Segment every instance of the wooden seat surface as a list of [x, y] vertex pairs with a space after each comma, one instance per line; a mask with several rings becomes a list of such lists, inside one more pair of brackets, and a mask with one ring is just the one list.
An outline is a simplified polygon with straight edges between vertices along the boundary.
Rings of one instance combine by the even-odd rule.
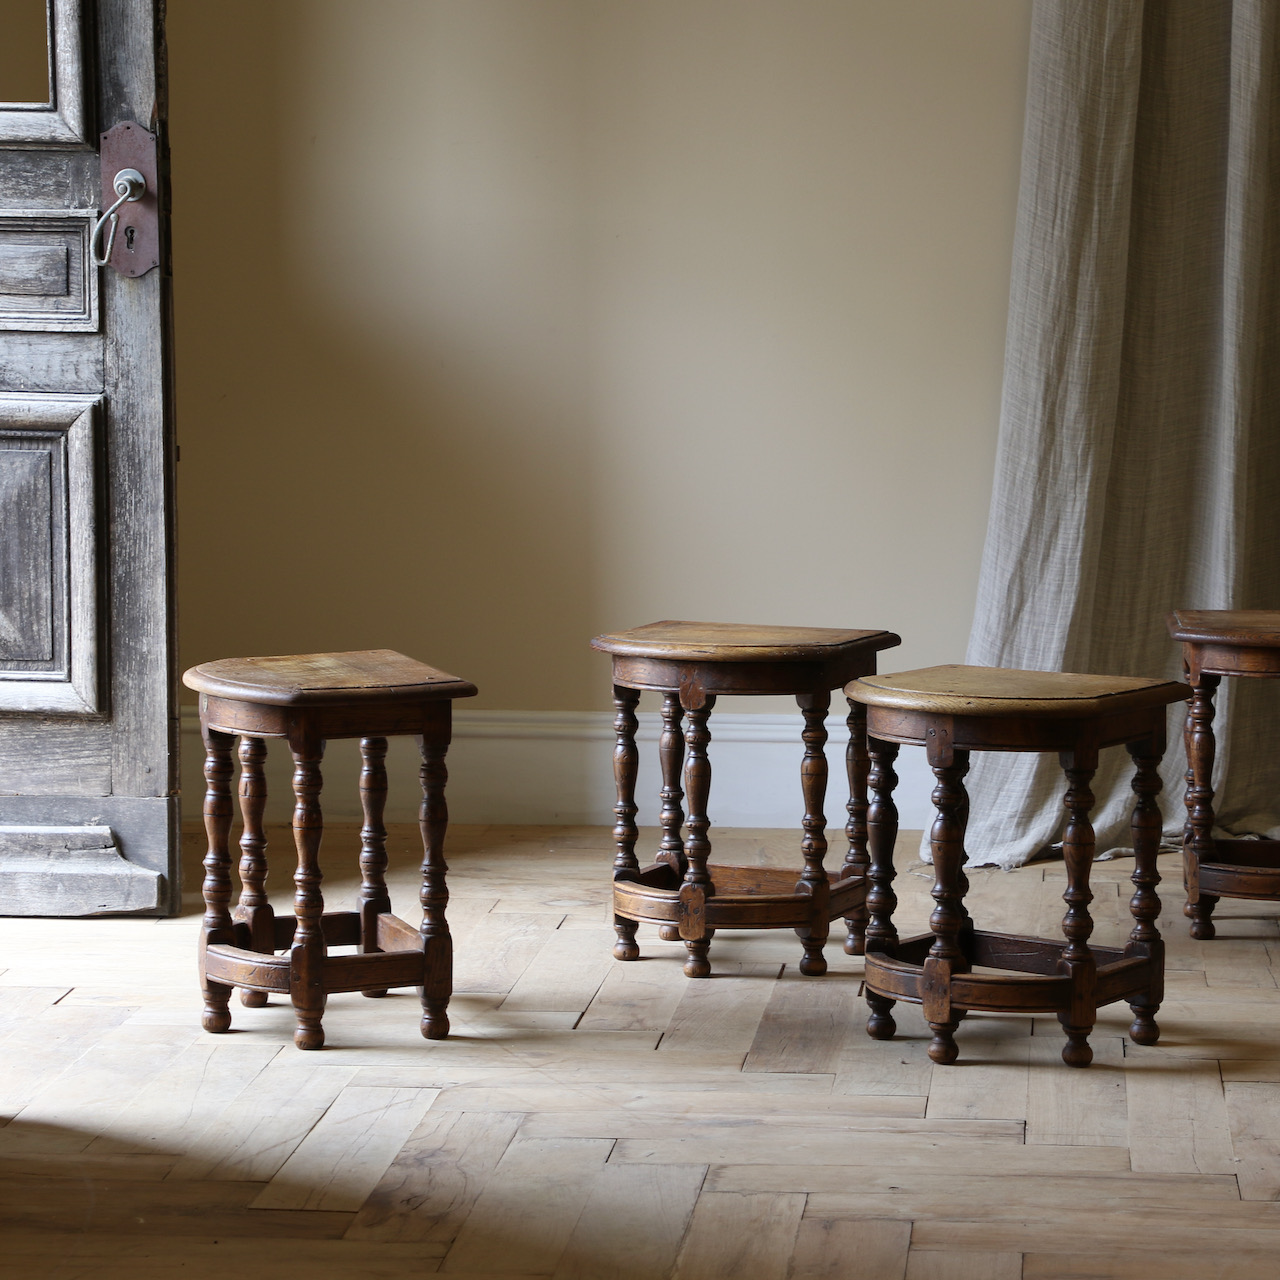
[[945, 665], [904, 672], [865, 676], [847, 685], [847, 696], [866, 705], [946, 715], [1084, 717], [1159, 706], [1185, 699], [1191, 690], [1179, 682], [1148, 678], [1031, 671], [958, 665]]
[[1176, 610], [1166, 619], [1170, 634], [1175, 641], [1190, 643], [1236, 644], [1257, 647], [1280, 647], [1280, 610]]
[[411, 699], [448, 699], [475, 695], [475, 685], [388, 648], [358, 651], [223, 659], [202, 664], [185, 671], [182, 681], [191, 689], [216, 697], [279, 706], [334, 704]]
[[857, 649], [874, 652], [901, 644], [900, 636], [885, 630], [857, 630], [664, 620], [621, 632], [597, 636], [591, 643], [594, 649], [617, 655], [688, 661], [761, 662], [825, 660]]

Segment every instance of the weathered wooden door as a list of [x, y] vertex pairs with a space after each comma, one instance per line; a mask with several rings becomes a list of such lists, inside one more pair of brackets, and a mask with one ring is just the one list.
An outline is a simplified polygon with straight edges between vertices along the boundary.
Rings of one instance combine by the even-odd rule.
[[[173, 448], [169, 406], [170, 312], [162, 0], [36, 0], [0, 0], [0, 39], [8, 39], [12, 57], [0, 60], [0, 73], [22, 85], [14, 64], [24, 18], [45, 19], [48, 95], [1, 92], [0, 117], [0, 914], [78, 915], [173, 910], [178, 896], [173, 617]], [[124, 202], [94, 237], [100, 215], [119, 199], [119, 171], [137, 171], [122, 188], [142, 198]], [[109, 262], [95, 266], [95, 253], [110, 246]]]

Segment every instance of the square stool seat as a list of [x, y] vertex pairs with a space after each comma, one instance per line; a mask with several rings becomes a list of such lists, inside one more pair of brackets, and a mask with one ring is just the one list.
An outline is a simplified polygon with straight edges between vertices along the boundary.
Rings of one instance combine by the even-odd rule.
[[[476, 694], [475, 685], [389, 649], [225, 659], [194, 666], [183, 675], [184, 684], [199, 692], [201, 729], [206, 747], [204, 816], [208, 840], [203, 890], [206, 909], [199, 943], [199, 971], [204, 998], [203, 1027], [214, 1033], [230, 1029], [230, 991], [239, 987], [243, 1005], [260, 1008], [271, 992], [290, 995], [296, 1017], [295, 1045], [306, 1050], [324, 1046], [322, 1018], [328, 994], [353, 990], [377, 998], [393, 987], [414, 986], [422, 988], [422, 1035], [436, 1040], [449, 1034], [447, 1007], [452, 991], [452, 943], [447, 924], [445, 758], [451, 736], [451, 700]], [[361, 890], [357, 911], [325, 912], [318, 854], [323, 831], [320, 767], [328, 738], [361, 738]], [[422, 754], [422, 925], [416, 928], [392, 914], [385, 876], [387, 863], [385, 826], [387, 736], [414, 734]], [[277, 919], [266, 894], [265, 762], [267, 738], [285, 738], [293, 759], [293, 833], [297, 856], [293, 917]], [[239, 736], [242, 894], [231, 912], [230, 852], [232, 752]], [[329, 946], [359, 945], [356, 955], [329, 955]]]
[[[865, 676], [846, 686], [846, 696], [866, 706], [870, 775], [868, 920], [865, 945], [869, 1035], [882, 1040], [895, 1034], [892, 1006], [898, 999], [920, 1004], [934, 1036], [928, 1054], [936, 1064], [954, 1063], [958, 1053], [953, 1034], [968, 1011], [1056, 1013], [1068, 1038], [1062, 1056], [1069, 1065], [1086, 1066], [1093, 1057], [1087, 1041], [1099, 1006], [1125, 998], [1135, 1014], [1129, 1035], [1140, 1044], [1154, 1044], [1160, 1034], [1155, 1018], [1163, 993], [1163, 946], [1155, 922], [1160, 910], [1156, 861], [1163, 822], [1155, 798], [1161, 785], [1157, 769], [1164, 750], [1166, 707], [1189, 696], [1187, 686], [1166, 680], [942, 665], [910, 672]], [[971, 751], [1057, 752], [1068, 781], [1063, 849], [1067, 875], [1064, 942], [976, 930], [966, 907], [965, 834], [970, 802], [963, 784]], [[1089, 814], [1095, 799], [1089, 787], [1102, 748], [1124, 744], [1135, 764], [1133, 930], [1124, 949], [1090, 946], [1089, 879], [1095, 842]], [[935, 875], [930, 933], [900, 940], [894, 927], [893, 848], [897, 833], [893, 764], [901, 744], [923, 745], [938, 784], [933, 794], [937, 815], [929, 834]]]

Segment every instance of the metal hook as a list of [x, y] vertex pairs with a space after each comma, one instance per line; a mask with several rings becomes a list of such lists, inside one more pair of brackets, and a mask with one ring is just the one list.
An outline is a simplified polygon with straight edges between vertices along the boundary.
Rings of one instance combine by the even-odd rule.
[[[99, 218], [93, 229], [90, 246], [92, 263], [97, 266], [107, 266], [111, 256], [119, 220], [118, 210], [125, 202], [135, 202], [141, 199], [146, 191], [146, 182], [144, 177], [137, 169], [128, 168], [118, 171], [112, 185], [118, 198]], [[102, 228], [109, 222], [110, 229], [105, 248], [101, 255], [97, 251]]]

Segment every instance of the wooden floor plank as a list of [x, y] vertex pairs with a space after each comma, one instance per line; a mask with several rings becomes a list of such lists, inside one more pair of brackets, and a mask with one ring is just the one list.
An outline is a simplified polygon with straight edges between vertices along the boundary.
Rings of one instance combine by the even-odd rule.
[[175, 1275], [190, 1280], [274, 1280], [293, 1275], [310, 1275], [329, 1280], [404, 1280], [408, 1277], [435, 1273], [440, 1263], [423, 1245], [354, 1245], [340, 1240], [287, 1237], [276, 1240], [257, 1238], [172, 1236], [154, 1233], [142, 1237], [103, 1232], [50, 1235], [32, 1231], [7, 1231], [4, 1252], [0, 1259], [0, 1276], [7, 1280], [81, 1280], [88, 1275], [97, 1280], [167, 1280]]
[[748, 1194], [704, 1192], [699, 1199], [671, 1280], [733, 1280], [750, 1275], [753, 1280], [786, 1280], [806, 1198], [795, 1194]]
[[617, 964], [611, 953], [613, 930], [564, 930], [556, 929], [546, 940], [507, 994], [500, 1007], [504, 1011], [522, 1010], [584, 1012], [596, 994], [610, 969]]
[[820, 978], [806, 977], [789, 964], [775, 983], [744, 1064], [744, 1072], [772, 1072], [835, 1073], [845, 1045], [855, 1030], [851, 1016], [860, 982], [851, 974], [830, 973]]
[[916, 1222], [913, 1227], [912, 1249], [1066, 1254], [1078, 1249], [1084, 1241], [1092, 1252], [1121, 1254], [1130, 1258], [1146, 1254], [1155, 1242], [1163, 1252], [1198, 1255], [1206, 1276], [1216, 1275], [1217, 1257], [1269, 1253], [1274, 1257], [1280, 1255], [1280, 1232], [1272, 1212], [1238, 1225], [1226, 1211], [1231, 1202], [1213, 1201], [1214, 1218], [1206, 1220], [1183, 1207], [1163, 1211], [1147, 1207], [1132, 1213], [1092, 1210], [1085, 1212], [1055, 1211], [1019, 1221], [931, 1219]]
[[1233, 1174], [1237, 1171], [1223, 1086], [1217, 1061], [1170, 1056], [1156, 1047], [1148, 1048], [1130, 1044], [1125, 1047], [1125, 1074], [1131, 1167], [1138, 1172], [1173, 1173]]
[[165, 1152], [178, 1156], [186, 1155], [194, 1139], [216, 1122], [280, 1052], [278, 1046], [266, 1044], [243, 1044], [233, 1040], [205, 1037], [187, 1046], [169, 1065], [164, 1074], [163, 1087], [141, 1089], [128, 1103], [110, 1113], [107, 1129], [86, 1149], [88, 1154]]
[[299, 1209], [355, 1212], [359, 1209], [423, 1117], [438, 1091], [427, 1089], [381, 1089], [365, 1086], [350, 1086], [343, 1090], [250, 1206], [256, 1209]]
[[1123, 1048], [1120, 1039], [1096, 1030], [1089, 1040], [1095, 1057], [1086, 1070], [1067, 1068], [1060, 1058], [1065, 1038], [1054, 1019], [1037, 1017], [1030, 1046], [1026, 1140], [1027, 1144], [1125, 1146], [1128, 1134]]
[[555, 1280], [650, 1280], [670, 1275], [704, 1181], [706, 1170], [704, 1166], [604, 1165], [553, 1275]]
[[313, 1066], [288, 1063], [277, 1070], [262, 1071], [194, 1141], [191, 1151], [173, 1167], [171, 1179], [202, 1182], [236, 1181], [269, 1182], [321, 1118], [354, 1075], [354, 1068]]
[[960, 1048], [960, 1060], [951, 1066], [936, 1068], [931, 1075], [928, 1094], [927, 1118], [1027, 1120], [1031, 1044], [1031, 1020], [1027, 1018], [999, 1018], [987, 1016], [966, 1018], [957, 1037]]
[[858, 1221], [805, 1216], [798, 1229], [789, 1280], [842, 1280], [854, 1274], [860, 1280], [905, 1280], [911, 1229], [910, 1223], [890, 1220], [864, 1220]]
[[752, 1047], [763, 1014], [772, 996], [774, 984], [781, 970], [781, 965], [765, 964], [744, 966], [736, 973], [715, 973], [713, 956], [713, 973], [710, 978], [690, 980], [659, 1044], [663, 1053], [681, 1049], [691, 1049], [703, 1052], [741, 1053], [744, 1057]]
[[1211, 1276], [1213, 1280], [1274, 1280], [1277, 1270], [1275, 1254], [1242, 1256], [1234, 1251], [1219, 1253], [1208, 1270], [1204, 1254], [1178, 1254], [1166, 1252], [1158, 1247], [1140, 1254], [1101, 1254], [1093, 1252], [1058, 1253], [1029, 1253], [1023, 1256], [1022, 1280], [1207, 1280]]
[[552, 1275], [568, 1245], [581, 1214], [599, 1180], [613, 1143], [604, 1139], [528, 1139], [518, 1136], [508, 1147], [466, 1219], [441, 1269], [445, 1273], [489, 1276], [517, 1274]]
[[1241, 1196], [1247, 1200], [1275, 1201], [1280, 1198], [1280, 1084], [1234, 1082], [1225, 1086], [1225, 1096]]
[[[580, 1029], [602, 1031], [653, 1030], [659, 1032], [665, 1031], [691, 980], [685, 978], [680, 964], [672, 962], [673, 957], [648, 955], [643, 953], [638, 961], [614, 962], [579, 1024]], [[721, 974], [739, 972], [741, 965], [721, 962], [716, 971]]]
[[[450, 924], [474, 936], [478, 945], [467, 948], [455, 947], [454, 987], [457, 991], [506, 994], [522, 975], [530, 962], [546, 943], [559, 921], [557, 916], [543, 913], [509, 913], [498, 916], [490, 909], [470, 928], [457, 918]], [[460, 915], [458, 906], [451, 904], [451, 915]]]
[[[941, 1218], [980, 1221], [1019, 1221], [1041, 1209], [1045, 1189], [1039, 1179], [970, 1173], [958, 1178], [951, 1174], [901, 1170], [888, 1175], [859, 1176], [859, 1171], [852, 1171], [845, 1188], [837, 1192], [809, 1192], [809, 1214], [830, 1218], [893, 1218], [918, 1222]], [[1212, 1201], [1230, 1207], [1240, 1202], [1235, 1181], [1229, 1177], [1186, 1179], [1094, 1176], [1054, 1177], [1055, 1211], [1072, 1213], [1121, 1208], [1164, 1210], [1175, 1204], [1190, 1208]]]
[[518, 1113], [486, 1112], [447, 1112], [433, 1109], [427, 1113], [365, 1201], [347, 1234], [347, 1239], [386, 1241], [429, 1241], [444, 1245], [452, 1243], [525, 1117]]
[[1025, 1280], [1022, 1255], [1016, 1252], [997, 1253], [986, 1251], [928, 1251], [913, 1248], [908, 1257], [905, 1280]]

